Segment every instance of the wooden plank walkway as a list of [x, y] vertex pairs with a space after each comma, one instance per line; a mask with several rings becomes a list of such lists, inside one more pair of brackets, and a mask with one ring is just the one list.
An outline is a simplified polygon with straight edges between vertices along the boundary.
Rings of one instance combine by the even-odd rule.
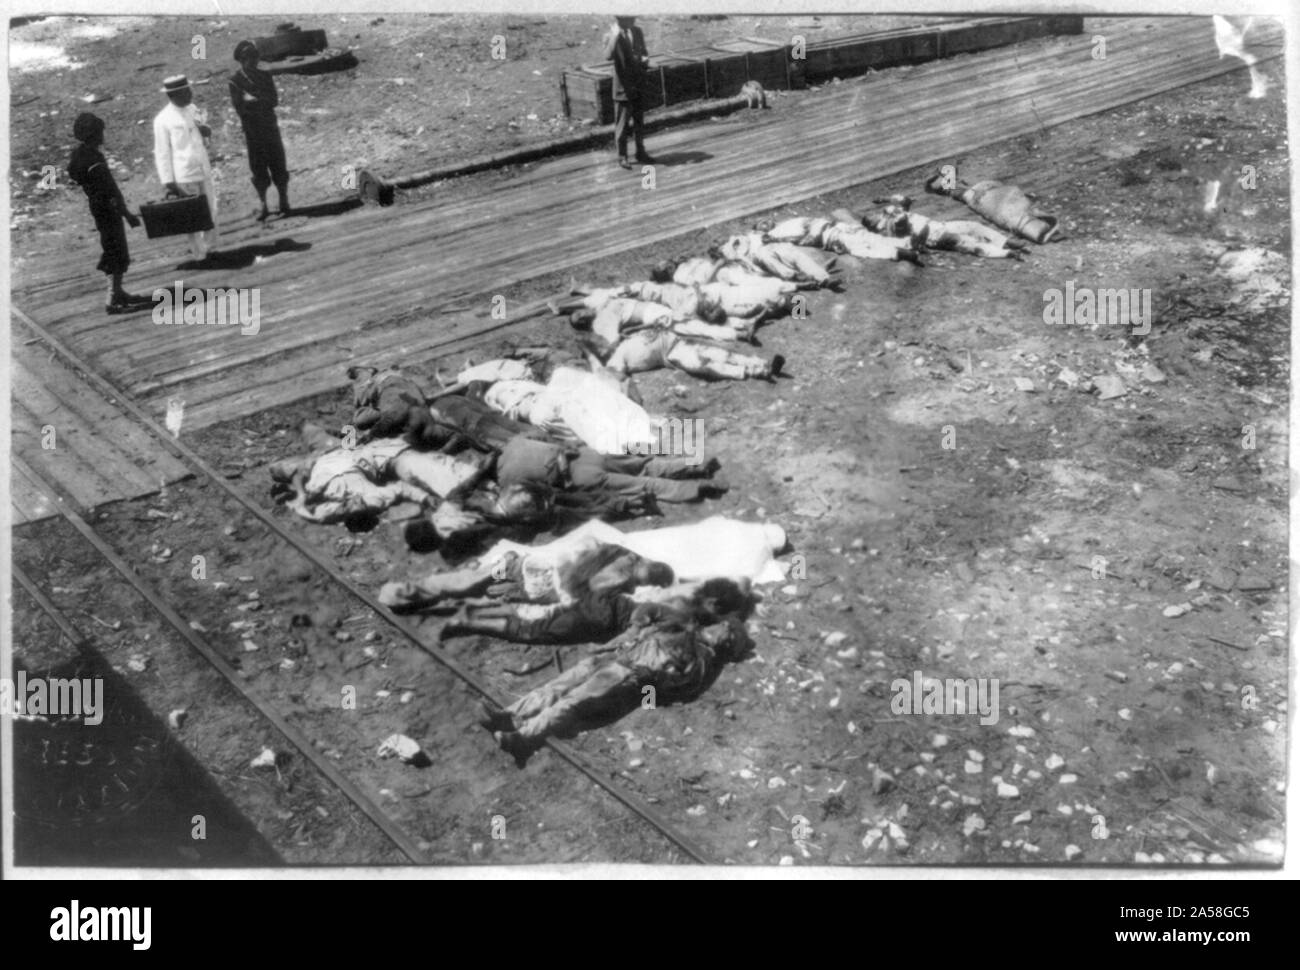
[[[161, 417], [170, 396], [186, 399], [186, 427], [201, 427], [340, 387], [348, 363], [426, 360], [465, 348], [501, 323], [488, 318], [489, 296], [506, 286], [759, 211], [812, 198], [1242, 68], [1238, 60], [1218, 57], [1209, 18], [1090, 18], [1082, 36], [1048, 39], [879, 75], [742, 114], [737, 123], [701, 125], [654, 135], [657, 188], [642, 191], [638, 174], [618, 170], [607, 151], [575, 155], [448, 185], [430, 201], [301, 222], [278, 233], [303, 249], [272, 254], [244, 269], [179, 272], [175, 239], [141, 244], [129, 280], [133, 286], [258, 287], [261, 292], [261, 323], [257, 335], [242, 335], [237, 327], [155, 326], [147, 314], [108, 319], [98, 305], [98, 274], [40, 267], [15, 280], [15, 302]], [[1280, 56], [1279, 34], [1255, 40], [1262, 58]], [[1107, 58], [1093, 60], [1091, 35], [1106, 33]], [[246, 220], [230, 234], [236, 246], [254, 231]], [[79, 255], [70, 266], [88, 267], [94, 259]]]
[[[30, 466], [62, 486], [76, 502], [89, 509], [108, 502], [151, 494], [190, 475], [189, 469], [160, 446], [146, 431], [46, 348], [14, 342], [10, 359], [11, 417], [11, 440], [13, 452]], [[15, 526], [56, 514], [47, 498], [19, 476], [11, 475], [11, 506]], [[14, 337], [27, 337], [24, 329], [14, 329]]]

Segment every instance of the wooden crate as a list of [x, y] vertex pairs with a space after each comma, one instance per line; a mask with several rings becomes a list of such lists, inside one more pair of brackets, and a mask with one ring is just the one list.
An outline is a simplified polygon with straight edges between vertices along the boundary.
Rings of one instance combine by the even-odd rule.
[[[756, 80], [766, 88], [785, 88], [789, 86], [789, 47], [759, 38], [740, 38], [714, 45], [678, 50], [650, 56], [643, 94], [647, 110], [703, 99], [730, 97], [740, 92], [747, 80]], [[564, 72], [561, 81], [561, 99], [566, 116], [591, 119], [602, 124], [612, 123], [614, 111], [612, 99], [612, 65], [607, 61]]]
[[[745, 80], [755, 80], [767, 89], [778, 90], [788, 89], [790, 85], [789, 58], [790, 46], [759, 38], [744, 37], [715, 44], [713, 48], [726, 54], [743, 55]], [[728, 97], [739, 93], [740, 87], [734, 90], [712, 95], [716, 97]]]

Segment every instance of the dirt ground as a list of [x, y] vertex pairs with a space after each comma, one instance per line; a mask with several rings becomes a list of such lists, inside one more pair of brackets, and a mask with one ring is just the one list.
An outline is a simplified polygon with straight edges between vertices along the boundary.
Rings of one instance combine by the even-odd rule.
[[[1065, 223], [1065, 236], [1018, 263], [931, 253], [924, 267], [850, 261], [845, 292], [813, 294], [808, 320], [782, 320], [761, 330], [764, 353], [785, 353], [791, 376], [777, 383], [700, 384], [660, 372], [637, 379], [650, 411], [706, 418], [706, 449], [721, 459], [731, 492], [701, 508], [669, 510], [665, 525], [711, 513], [779, 522], [791, 536], [790, 581], [766, 589], [751, 626], [757, 649], [691, 704], [640, 711], [574, 742], [601, 770], [629, 785], [718, 858], [742, 864], [1269, 864], [1281, 861], [1288, 710], [1286, 509], [1291, 237], [1285, 104], [1246, 98], [1246, 78], [1238, 73], [953, 159], [966, 177], [997, 176], [1032, 185]], [[153, 498], [101, 509], [95, 524], [247, 673], [250, 686], [274, 700], [444, 861], [674, 861], [673, 853], [544, 751], [520, 771], [473, 723], [468, 694], [211, 493], [190, 481]], [[389, 860], [381, 841], [305, 771], [304, 796], [243, 768], [275, 735], [177, 647], [63, 525], [47, 522], [16, 533], [14, 556], [67, 608], [96, 614], [83, 625], [155, 711], [193, 710], [179, 738], [287, 862]], [[304, 419], [338, 428], [350, 415], [343, 393], [213, 427], [189, 442], [268, 508], [266, 464], [293, 451]], [[280, 509], [280, 517], [368, 588], [442, 564], [406, 550], [393, 517], [368, 534], [300, 524]], [[1045, 294], [1067, 284], [1151, 291], [1151, 330], [1045, 324]], [[997, 680], [1000, 718], [896, 712], [894, 681], [925, 677]], [[456, 658], [502, 693], [516, 694], [555, 674], [512, 675], [537, 653], [482, 637], [450, 641]], [[698, 252], [737, 222], [576, 269], [591, 282], [638, 279], [663, 256]], [[781, 210], [814, 215], [901, 190], [941, 217], [965, 210], [921, 195], [927, 168]], [[516, 344], [572, 344], [562, 321], [536, 320], [473, 355], [480, 359]], [[394, 730], [420, 740], [434, 761], [425, 770], [377, 759], [374, 748]], [[389, 22], [366, 26], [365, 42], [410, 65], [421, 44]], [[354, 140], [367, 113], [338, 111], [287, 135]], [[1254, 188], [1235, 183], [1217, 214], [1199, 211], [1205, 179], [1250, 164]], [[45, 157], [27, 142], [57, 134], [14, 117], [15, 173]], [[367, 715], [347, 722], [328, 704], [343, 682], [357, 685]], [[662, 36], [742, 33], [726, 22], [679, 21]], [[224, 588], [195, 587], [188, 562], [199, 548]], [[510, 299], [536, 298], [567, 284], [568, 274], [507, 291]], [[19, 204], [47, 219], [60, 205], [15, 188]], [[18, 605], [15, 634], [40, 639], [41, 621]], [[15, 228], [15, 252], [42, 247], [36, 224]], [[550, 78], [532, 109], [542, 119], [557, 103]], [[448, 98], [434, 124], [485, 126], [452, 116]], [[495, 119], [524, 108], [499, 91]], [[495, 814], [507, 818], [509, 839], [486, 835]], [[549, 24], [520, 35], [544, 49]], [[410, 622], [433, 642], [439, 621]]]

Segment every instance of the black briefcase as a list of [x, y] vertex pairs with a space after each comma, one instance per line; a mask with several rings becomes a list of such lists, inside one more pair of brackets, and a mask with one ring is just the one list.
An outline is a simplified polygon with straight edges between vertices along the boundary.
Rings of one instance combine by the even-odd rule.
[[140, 206], [140, 212], [148, 239], [189, 234], [211, 230], [214, 226], [206, 195], [194, 195], [152, 203], [145, 203]]

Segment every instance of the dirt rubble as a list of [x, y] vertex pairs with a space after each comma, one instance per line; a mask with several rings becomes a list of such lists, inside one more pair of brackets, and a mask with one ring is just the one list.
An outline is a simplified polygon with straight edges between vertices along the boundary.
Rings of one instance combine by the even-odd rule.
[[[964, 177], [1014, 178], [1062, 216], [1066, 236], [1016, 263], [930, 253], [924, 267], [849, 260], [846, 291], [814, 293], [808, 320], [783, 319], [759, 331], [764, 353], [785, 353], [791, 376], [777, 383], [700, 384], [663, 371], [637, 378], [650, 411], [706, 419], [706, 450], [720, 458], [732, 491], [700, 508], [667, 510], [665, 525], [713, 513], [781, 523], [792, 539], [789, 582], [766, 588], [751, 626], [757, 648], [694, 703], [641, 711], [573, 742], [601, 769], [638, 792], [719, 859], [742, 864], [1277, 864], [1281, 858], [1288, 711], [1286, 505], [1291, 241], [1285, 108], [1280, 99], [1250, 100], [1237, 73], [955, 158]], [[574, 792], [574, 776], [544, 750], [522, 772], [473, 724], [468, 694], [388, 631], [350, 618], [361, 612], [200, 482], [185, 482], [156, 497], [100, 509], [97, 525], [231, 656], [244, 656], [249, 685], [283, 701], [443, 861], [672, 861], [675, 857], [598, 797]], [[116, 664], [139, 651], [151, 664], [123, 674], [161, 711], [187, 706], [193, 714], [178, 735], [288, 861], [386, 860], [377, 840], [343, 827], [329, 792], [294, 802], [264, 775], [250, 783], [229, 777], [274, 738], [212, 684], [213, 675], [170, 643], [65, 527], [44, 523], [15, 533], [14, 556], [61, 602], [122, 620], [120, 631], [85, 623]], [[207, 429], [189, 442], [269, 508], [266, 465], [292, 451], [304, 419], [339, 428], [351, 414], [343, 392]], [[404, 549], [399, 513], [368, 534], [308, 525], [276, 513], [367, 588], [441, 565]], [[1066, 285], [1151, 290], [1152, 326], [1050, 326], [1042, 319], [1046, 292]], [[1000, 717], [899, 714], [891, 709], [895, 680], [928, 677], [997, 680]], [[503, 694], [518, 694], [555, 673], [510, 674], [540, 659], [537, 650], [476, 637], [449, 642], [457, 659]], [[920, 211], [956, 218], [964, 208], [921, 192], [929, 167], [779, 210], [816, 215], [898, 191], [915, 195]], [[593, 283], [642, 278], [658, 258], [701, 251], [747, 219], [575, 269]], [[363, 110], [315, 116], [309, 138], [366, 142], [377, 159], [404, 157], [358, 125]], [[537, 319], [474, 352], [475, 360], [518, 346], [572, 344], [562, 320]], [[417, 739], [434, 761], [426, 770], [378, 759], [374, 749], [395, 730]], [[1200, 211], [1204, 180], [1250, 164], [1255, 188], [1234, 184], [1217, 214]], [[420, 52], [416, 38], [387, 22], [366, 27], [371, 48], [387, 36], [395, 59]], [[344, 724], [331, 701], [343, 682], [357, 685], [364, 715]], [[567, 285], [568, 273], [505, 290], [509, 299], [534, 299]], [[36, 127], [15, 135], [15, 170], [38, 160]], [[190, 581], [190, 556], [203, 549], [220, 590]], [[15, 253], [50, 245], [34, 225], [16, 228]], [[282, 79], [287, 103], [326, 79]], [[460, 356], [414, 368], [429, 380], [462, 364]], [[291, 157], [311, 157], [303, 128], [289, 127]], [[732, 25], [683, 21], [675, 26], [694, 38]], [[31, 611], [16, 605], [15, 631], [39, 635]], [[436, 641], [438, 620], [413, 618], [411, 628]], [[486, 834], [495, 814], [507, 817], [510, 840]], [[244, 650], [239, 621], [252, 621], [256, 653]]]

